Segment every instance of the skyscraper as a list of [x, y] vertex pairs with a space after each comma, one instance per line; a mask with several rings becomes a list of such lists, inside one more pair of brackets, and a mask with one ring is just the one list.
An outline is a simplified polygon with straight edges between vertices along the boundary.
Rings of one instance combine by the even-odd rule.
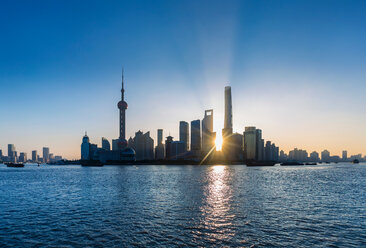
[[274, 142], [271, 146], [271, 156], [273, 161], [278, 161], [279, 157], [279, 147], [276, 146]]
[[174, 154], [173, 153], [173, 148], [172, 144], [173, 142], [173, 138], [172, 136], [168, 136], [166, 139], [165, 143], [165, 147], [166, 151], [165, 153], [166, 159], [172, 159]]
[[90, 158], [90, 147], [89, 136], [88, 138], [87, 134], [86, 132], [82, 140], [81, 149], [81, 160], [89, 160]]
[[263, 160], [263, 154], [264, 144], [262, 142], [262, 130], [258, 129], [256, 129], [256, 160], [260, 161]]
[[122, 68], [122, 83], [121, 96], [121, 100], [118, 104], [118, 107], [120, 111], [119, 128], [119, 137], [118, 146], [119, 150], [121, 150], [127, 147], [127, 143], [125, 130], [126, 128], [125, 124], [126, 120], [126, 109], [128, 108], [128, 104], [127, 103], [124, 99], [124, 91], [125, 93], [124, 86], [124, 71]]
[[17, 160], [17, 155], [14, 144], [8, 144], [8, 157], [9, 161], [14, 162], [18, 161]]
[[224, 124], [224, 128], [222, 132], [224, 138], [232, 134], [233, 133], [232, 106], [231, 88], [230, 86], [226, 86], [225, 89], [225, 111]]
[[102, 149], [109, 151], [111, 150], [110, 142], [106, 139], [107, 138], [102, 137]]
[[15, 156], [15, 148], [14, 144], [8, 144], [8, 157], [11, 158]]
[[189, 147], [189, 127], [188, 123], [184, 121], [180, 121], [179, 130], [179, 140], [185, 144], [185, 149], [183, 150], [187, 151]]
[[43, 147], [43, 162], [45, 163], [49, 162], [49, 157], [50, 151], [48, 147]]
[[213, 110], [211, 109], [205, 111], [204, 117], [202, 121], [202, 150], [204, 154], [205, 155], [209, 153], [215, 145], [216, 132], [213, 132]]
[[178, 141], [173, 141], [171, 144], [171, 159], [176, 159], [174, 160], [181, 159], [186, 153], [186, 147], [184, 142]]
[[245, 127], [244, 138], [244, 159], [249, 160], [255, 160], [256, 158], [256, 144], [257, 140], [256, 133], [256, 128], [254, 127]]
[[38, 151], [34, 150], [32, 152], [32, 162], [35, 162], [33, 163], [38, 162], [37, 156], [37, 152]]
[[99, 155], [97, 151], [98, 151], [98, 148], [96, 144], [90, 144], [89, 147], [89, 159], [94, 160], [99, 160]]
[[238, 133], [234, 133], [228, 138], [230, 141], [230, 150], [229, 154], [226, 154], [226, 159], [228, 159], [230, 161], [242, 161], [243, 159], [243, 135]]
[[157, 139], [157, 145], [163, 144], [163, 129], [158, 129], [157, 132], [157, 137], [158, 141]]
[[158, 137], [157, 146], [155, 148], [155, 159], [159, 159], [160, 160], [165, 158], [165, 151], [163, 141], [163, 129], [158, 129], [157, 132], [157, 139]]
[[264, 149], [265, 151], [265, 160], [269, 160], [267, 161], [273, 160], [272, 154], [273, 156], [272, 147], [271, 141], [267, 141]]
[[154, 158], [154, 142], [152, 138], [150, 136], [150, 132], [146, 132], [145, 134], [141, 131], [139, 131], [135, 133], [135, 137], [134, 138], [129, 140], [129, 147], [133, 148], [135, 150], [136, 154], [136, 160], [153, 160]]
[[191, 151], [194, 151], [198, 156], [198, 153], [201, 149], [201, 141], [200, 120], [193, 120], [195, 121], [191, 121]]
[[232, 145], [233, 141], [231, 140], [231, 136], [233, 133], [232, 110], [232, 106], [231, 87], [226, 85], [224, 94], [225, 100], [225, 110], [224, 123], [224, 127], [222, 130], [222, 152], [226, 160], [231, 160], [231, 155]]

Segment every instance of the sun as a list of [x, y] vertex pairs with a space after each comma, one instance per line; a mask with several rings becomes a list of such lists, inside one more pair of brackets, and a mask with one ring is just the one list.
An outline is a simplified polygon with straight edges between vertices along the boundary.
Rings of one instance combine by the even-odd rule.
[[220, 151], [222, 148], [223, 141], [221, 133], [222, 132], [218, 133], [217, 131], [215, 142], [216, 147], [216, 151]]

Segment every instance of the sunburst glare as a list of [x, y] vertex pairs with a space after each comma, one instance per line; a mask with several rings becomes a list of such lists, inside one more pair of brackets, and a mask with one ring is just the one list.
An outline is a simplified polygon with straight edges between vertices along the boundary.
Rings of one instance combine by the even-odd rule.
[[215, 138], [216, 151], [221, 151], [223, 142], [222, 134], [222, 130], [220, 129], [216, 131], [216, 140]]

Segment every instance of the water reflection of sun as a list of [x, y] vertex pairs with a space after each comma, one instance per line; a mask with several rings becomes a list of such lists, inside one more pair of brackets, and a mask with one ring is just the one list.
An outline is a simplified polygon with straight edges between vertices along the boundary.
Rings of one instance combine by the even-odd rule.
[[232, 190], [230, 184], [229, 168], [226, 166], [213, 166], [208, 168], [207, 173], [207, 184], [204, 191], [205, 196], [204, 203], [201, 208], [202, 215], [201, 226], [205, 229], [205, 233], [210, 240], [226, 240], [235, 235], [233, 228], [234, 215], [231, 211], [231, 204]]

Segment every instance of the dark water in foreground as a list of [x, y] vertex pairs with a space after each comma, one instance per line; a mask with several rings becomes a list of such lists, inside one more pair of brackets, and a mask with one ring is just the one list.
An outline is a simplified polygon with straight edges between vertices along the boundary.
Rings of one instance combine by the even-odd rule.
[[347, 164], [296, 167], [273, 167], [249, 168], [241, 166], [107, 166], [100, 168], [69, 166], [62, 167], [54, 166], [35, 167], [30, 165], [23, 168], [10, 168], [0, 165], [0, 247], [14, 246], [19, 247], [83, 247], [87, 246], [122, 247], [137, 246], [141, 247], [212, 246], [249, 247], [253, 245], [257, 247], [271, 246], [276, 247], [366, 247], [366, 164], [353, 165]]

